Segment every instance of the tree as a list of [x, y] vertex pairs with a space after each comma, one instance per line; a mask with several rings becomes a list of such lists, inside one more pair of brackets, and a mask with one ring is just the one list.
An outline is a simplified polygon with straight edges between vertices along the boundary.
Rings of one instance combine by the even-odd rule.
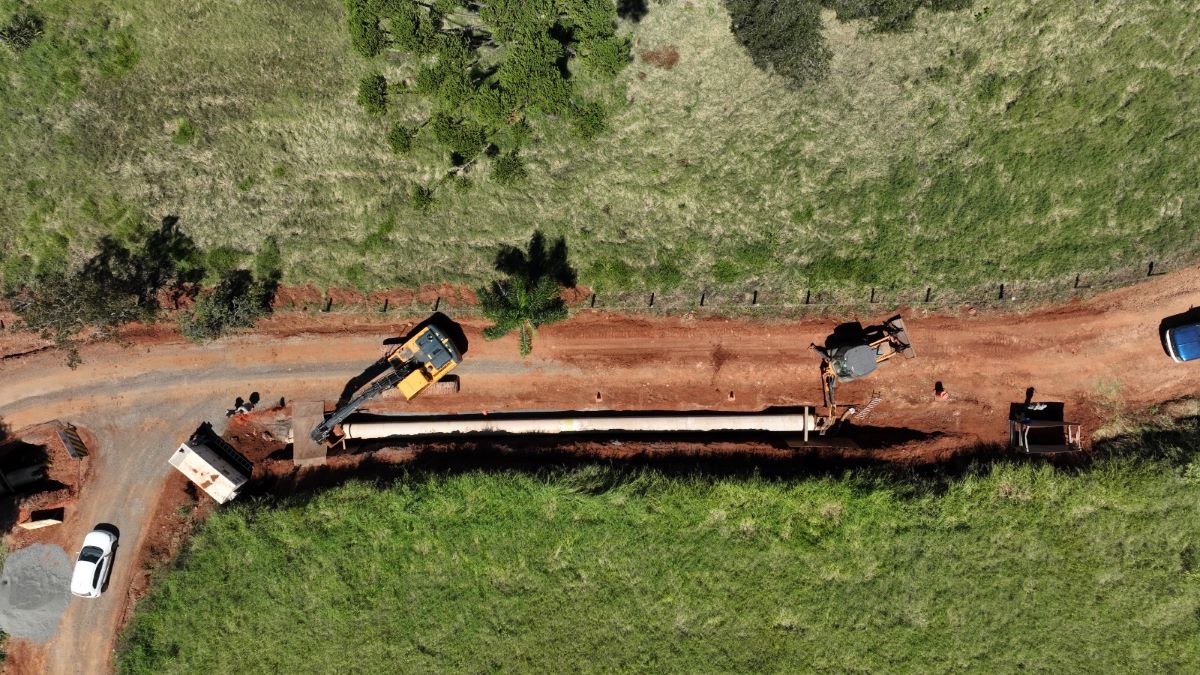
[[[612, 0], [490, 0], [484, 4], [475, 0], [347, 0], [348, 22], [354, 49], [367, 58], [375, 57], [387, 48], [404, 55], [418, 69], [410, 87], [397, 85], [397, 90], [423, 96], [433, 105], [428, 123], [412, 127], [392, 126], [387, 142], [397, 153], [408, 152], [416, 134], [428, 126], [434, 141], [446, 150], [459, 175], [483, 152], [515, 153], [530, 136], [527, 125], [530, 117], [566, 116], [586, 139], [603, 130], [604, 107], [581, 99], [569, 74], [572, 61], [603, 77], [614, 77], [630, 60], [630, 40], [616, 34], [616, 6]], [[358, 99], [373, 115], [386, 113], [386, 82], [363, 80]]]
[[824, 79], [828, 74], [832, 53], [825, 40], [820, 12], [821, 6], [833, 9], [839, 21], [872, 19], [872, 29], [881, 33], [909, 30], [919, 9], [926, 6], [933, 11], [954, 11], [970, 7], [974, 0], [725, 0], [731, 16], [731, 29], [759, 68], [782, 75], [797, 87]]
[[29, 327], [76, 355], [74, 337], [87, 328], [95, 328], [101, 337], [111, 336], [121, 324], [153, 319], [159, 308], [159, 295], [164, 291], [178, 294], [184, 286], [198, 281], [203, 272], [196, 263], [200, 255], [191, 239], [176, 228], [177, 219], [168, 216], [155, 231], [143, 231], [126, 244], [108, 236], [100, 240], [97, 252], [80, 266], [66, 269], [39, 270], [19, 288], [9, 290], [13, 308]]
[[797, 86], [820, 80], [827, 76], [832, 53], [825, 42], [819, 4], [813, 0], [725, 0], [732, 19], [732, 31], [749, 53], [754, 63], [762, 69], [780, 74]]
[[179, 315], [178, 322], [181, 333], [190, 340], [199, 341], [215, 339], [238, 329], [253, 327], [258, 318], [270, 312], [274, 286], [271, 280], [256, 280], [249, 271], [238, 269], [224, 274], [215, 288], [199, 296], [191, 310]]
[[498, 339], [515, 330], [519, 332], [519, 351], [523, 357], [532, 352], [532, 342], [537, 327], [565, 319], [569, 315], [561, 294], [562, 288], [576, 286], [576, 273], [568, 263], [565, 239], [559, 238], [549, 252], [546, 248], [544, 234], [535, 231], [526, 251], [511, 247], [504, 247], [498, 253], [495, 266], [505, 277], [480, 290], [481, 311], [495, 323], [484, 330], [484, 338], [491, 340]]

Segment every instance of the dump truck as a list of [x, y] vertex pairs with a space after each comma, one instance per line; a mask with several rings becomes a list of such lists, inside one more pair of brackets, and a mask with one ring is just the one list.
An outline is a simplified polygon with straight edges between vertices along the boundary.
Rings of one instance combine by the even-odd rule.
[[333, 435], [335, 427], [373, 398], [384, 392], [394, 388], [407, 400], [411, 400], [450, 373], [461, 361], [461, 354], [451, 339], [436, 326], [427, 325], [384, 358], [387, 373], [373, 382], [357, 396], [336, 410], [311, 431], [310, 436], [314, 442], [323, 443]]
[[240, 488], [248, 482], [252, 474], [252, 463], [212, 430], [211, 424], [204, 422], [172, 455], [167, 461], [221, 505], [237, 497]]

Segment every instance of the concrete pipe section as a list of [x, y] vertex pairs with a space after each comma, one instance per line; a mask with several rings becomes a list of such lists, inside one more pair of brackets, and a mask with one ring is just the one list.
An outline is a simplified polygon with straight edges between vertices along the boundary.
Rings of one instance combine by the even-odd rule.
[[593, 434], [614, 433], [646, 433], [761, 432], [802, 434], [817, 430], [818, 421], [806, 406], [803, 411], [789, 414], [766, 413], [686, 414], [632, 414], [588, 415], [571, 412], [513, 416], [500, 415], [451, 417], [360, 422], [343, 424], [342, 431], [346, 440], [363, 440], [405, 437], [481, 434], [500, 434], [523, 435], [587, 433]]

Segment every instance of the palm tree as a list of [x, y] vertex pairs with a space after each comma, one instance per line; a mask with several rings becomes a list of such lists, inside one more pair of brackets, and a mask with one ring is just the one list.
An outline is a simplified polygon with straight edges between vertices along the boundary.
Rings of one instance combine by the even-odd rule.
[[539, 232], [534, 232], [527, 252], [511, 247], [504, 247], [497, 256], [496, 268], [508, 276], [480, 290], [481, 310], [494, 324], [484, 330], [484, 338], [491, 340], [500, 338], [515, 330], [519, 330], [519, 350], [523, 357], [532, 351], [532, 340], [537, 327], [567, 318], [568, 312], [560, 293], [562, 286], [574, 286], [575, 273], [566, 262], [566, 245], [563, 239], [558, 240], [548, 256], [546, 251], [544, 236]]

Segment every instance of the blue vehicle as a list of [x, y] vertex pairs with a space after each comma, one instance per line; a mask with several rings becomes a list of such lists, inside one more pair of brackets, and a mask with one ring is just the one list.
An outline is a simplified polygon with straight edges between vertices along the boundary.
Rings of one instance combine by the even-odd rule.
[[1175, 362], [1184, 362], [1196, 360], [1200, 360], [1200, 323], [1188, 323], [1166, 329], [1163, 334], [1164, 342], [1169, 355]]

